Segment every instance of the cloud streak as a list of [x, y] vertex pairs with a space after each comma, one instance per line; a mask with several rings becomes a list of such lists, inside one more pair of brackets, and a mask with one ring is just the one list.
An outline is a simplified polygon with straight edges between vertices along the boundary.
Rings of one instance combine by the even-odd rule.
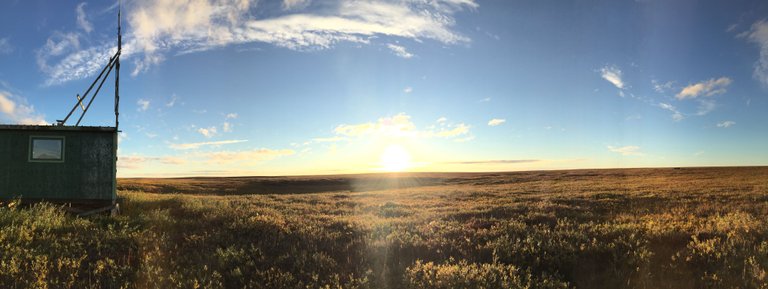
[[505, 119], [501, 119], [493, 118], [495, 119], [491, 119], [487, 124], [490, 126], [497, 126], [502, 124], [506, 122], [506, 120]]
[[683, 88], [675, 97], [679, 100], [689, 99], [693, 99], [702, 96], [712, 96], [717, 94], [721, 94], [726, 92], [726, 88], [732, 83], [731, 79], [727, 77], [722, 77], [717, 79], [712, 79], [689, 85]]
[[125, 156], [119, 156], [117, 161], [117, 165], [118, 169], [139, 169], [150, 163], [157, 163], [169, 165], [182, 165], [187, 163], [187, 160], [183, 158], [170, 156], [157, 157], [137, 155], [129, 155]]
[[466, 161], [448, 162], [444, 162], [444, 164], [456, 164], [462, 165], [485, 164], [507, 164], [530, 163], [539, 162], [542, 160], [528, 159], [522, 159], [520, 160], [492, 160], [470, 161]]
[[84, 10], [84, 5], [85, 7], [87, 3], [84, 2], [79, 4], [76, 8], [76, 18], [78, 26], [79, 27], [85, 31], [86, 33], [90, 33], [93, 29], [93, 25], [86, 18], [86, 14]]
[[659, 103], [658, 106], [663, 109], [672, 112], [672, 117], [674, 121], [679, 121], [685, 118], [684, 116], [677, 108], [670, 104], [664, 103]]
[[32, 125], [44, 125], [48, 124], [45, 120], [43, 115], [36, 112], [33, 106], [27, 104], [26, 100], [24, 98], [14, 95], [9, 92], [0, 90], [0, 120], [4, 119], [13, 123]]
[[618, 153], [624, 156], [639, 156], [643, 155], [640, 151], [640, 147], [638, 146], [633, 146], [628, 146], [617, 147], [611, 146], [607, 146], [608, 150], [615, 153]]
[[138, 106], [137, 110], [141, 112], [148, 110], [148, 109], [150, 105], [150, 100], [140, 99], [138, 100], [137, 101], [137, 106]]
[[411, 58], [415, 55], [407, 51], [407, 49], [403, 46], [393, 44], [389, 43], [391, 44], [387, 44], [387, 47], [395, 54], [400, 57], [408, 59], [409, 58]]
[[119, 156], [117, 164], [119, 169], [135, 170], [141, 170], [146, 168], [147, 166], [160, 164], [165, 165], [178, 166], [183, 165], [190, 168], [199, 167], [209, 168], [214, 167], [225, 168], [231, 165], [256, 165], [266, 161], [281, 157], [295, 154], [294, 150], [284, 149], [274, 149], [260, 148], [255, 149], [236, 151], [225, 151], [203, 152], [192, 153], [179, 156], [155, 156], [133, 155], [123, 155]]
[[600, 69], [601, 77], [609, 82], [619, 89], [625, 89], [625, 84], [622, 78], [622, 71], [618, 67], [614, 66], [606, 66]]
[[256, 149], [240, 151], [223, 151], [209, 152], [196, 154], [196, 157], [201, 158], [204, 163], [215, 164], [235, 164], [237, 163], [247, 165], [251, 165], [283, 156], [294, 155], [295, 151], [288, 149], [281, 149], [277, 150], [264, 148]]
[[305, 8], [310, 2], [310, 0], [284, 0], [283, 3], [283, 9], [288, 10], [298, 9]]
[[197, 149], [201, 147], [208, 146], [219, 146], [223, 145], [241, 143], [249, 141], [247, 140], [223, 140], [225, 141], [202, 142], [192, 143], [174, 144], [170, 144], [169, 147], [176, 150], [184, 150]]
[[9, 54], [13, 52], [14, 50], [13, 46], [11, 45], [9, 40], [7, 39], [9, 38], [0, 38], [0, 55], [5, 54]]
[[379, 118], [377, 122], [370, 122], [350, 125], [344, 124], [337, 126], [334, 130], [335, 133], [339, 135], [353, 137], [366, 136], [373, 135], [387, 137], [399, 137], [412, 136], [416, 134], [416, 127], [411, 120], [411, 116], [401, 113], [396, 115], [387, 117]]
[[760, 50], [759, 57], [754, 66], [753, 77], [762, 83], [763, 85], [768, 86], [768, 22], [765, 20], [761, 20], [754, 23], [746, 35], [748, 41], [758, 45]]
[[[456, 13], [477, 8], [478, 4], [473, 0], [408, 1], [395, 2], [383, 0], [373, 1], [352, 1], [336, 0], [325, 2], [319, 10], [291, 12], [297, 8], [303, 8], [309, 1], [283, 1], [284, 9], [293, 10], [275, 14], [252, 0], [192, 0], [186, 1], [164, 0], [139, 0], [126, 3], [127, 33], [124, 38], [123, 60], [132, 59], [134, 66], [134, 75], [162, 62], [168, 54], [191, 53], [239, 44], [264, 43], [299, 51], [307, 50], [328, 49], [340, 42], [368, 44], [383, 36], [420, 41], [431, 40], [446, 44], [468, 43], [470, 39], [454, 30]], [[69, 49], [62, 51], [47, 45], [40, 49], [39, 58], [41, 69], [49, 76], [46, 84], [51, 85], [91, 76], [104, 65], [116, 49], [111, 41], [83, 49]], [[68, 43], [53, 38], [53, 44], [79, 44], [79, 33], [68, 33]], [[413, 57], [404, 47], [389, 43], [388, 47], [401, 57]]]
[[724, 122], [717, 123], [717, 125], [716, 126], [720, 128], [728, 128], [736, 124], [736, 122], [734, 121], [722, 121]]
[[207, 138], [210, 138], [216, 135], [217, 133], [218, 132], [216, 127], [214, 126], [207, 128], [198, 128], [196, 131], [202, 135]]
[[[440, 138], [453, 139], [460, 142], [470, 140], [474, 138], [470, 134], [471, 126], [463, 123], [453, 124], [447, 124], [447, 119], [442, 117], [436, 121], [440, 127], [431, 126], [425, 129], [419, 129], [412, 121], [410, 116], [404, 113], [401, 113], [396, 115], [379, 118], [376, 122], [369, 122], [357, 124], [343, 124], [338, 126], [334, 129], [334, 133], [340, 137], [348, 137], [347, 140], [351, 140], [355, 138], [373, 138], [384, 139], [407, 138]], [[459, 140], [458, 137], [464, 137]]]

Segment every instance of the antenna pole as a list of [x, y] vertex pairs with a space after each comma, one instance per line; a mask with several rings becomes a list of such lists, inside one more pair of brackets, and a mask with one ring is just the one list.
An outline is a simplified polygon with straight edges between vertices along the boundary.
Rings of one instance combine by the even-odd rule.
[[71, 110], [63, 120], [57, 120], [59, 126], [64, 125], [69, 118], [79, 105], [82, 105], [82, 102], [86, 99], [88, 95], [95, 85], [102, 77], [106, 70], [112, 65], [114, 60], [120, 55], [117, 54], [109, 59], [109, 63], [105, 66], [97, 77], [82, 96], [82, 98], [79, 98], [77, 103], [73, 107]]
[[121, 1], [118, 4], [118, 42], [116, 58], [115, 64], [116, 68], [115, 81], [115, 128], [117, 132], [119, 123], [119, 85], [120, 65], [121, 45], [122, 41], [121, 28]]
[[79, 125], [88, 109], [89, 109], [95, 98], [112, 70], [116, 63], [113, 63], [109, 68], [107, 71], [106, 75], [102, 78], [100, 83], [97, 88], [95, 92], [92, 96], [90, 100], [83, 110], [83, 111], [75, 125], [75, 126], [79, 126]]

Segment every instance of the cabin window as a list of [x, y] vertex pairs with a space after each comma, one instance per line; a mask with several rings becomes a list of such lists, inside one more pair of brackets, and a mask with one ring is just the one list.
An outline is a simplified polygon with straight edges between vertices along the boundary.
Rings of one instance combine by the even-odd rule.
[[30, 142], [30, 161], [43, 162], [64, 162], [64, 137], [31, 137]]

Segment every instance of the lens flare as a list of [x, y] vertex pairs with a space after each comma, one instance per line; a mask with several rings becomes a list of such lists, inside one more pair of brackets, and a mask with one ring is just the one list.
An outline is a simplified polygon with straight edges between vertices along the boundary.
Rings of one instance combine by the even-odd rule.
[[390, 145], [382, 152], [380, 159], [381, 168], [386, 171], [393, 172], [398, 172], [406, 170], [411, 166], [411, 157], [407, 150], [405, 150], [402, 146], [398, 145]]

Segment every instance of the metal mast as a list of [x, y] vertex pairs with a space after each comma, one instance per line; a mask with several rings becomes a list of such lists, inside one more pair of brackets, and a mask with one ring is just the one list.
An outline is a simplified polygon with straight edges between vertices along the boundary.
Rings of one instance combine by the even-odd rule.
[[[119, 123], [119, 73], [120, 63], [119, 59], [122, 50], [121, 17], [121, 4], [119, 4], [118, 13], [118, 41], [116, 53], [110, 58], [108, 63], [101, 71], [95, 80], [91, 84], [82, 96], [77, 95], [77, 102], [63, 120], [57, 120], [57, 125], [63, 126], [72, 115], [78, 106], [82, 108], [82, 113], [74, 126], [79, 126], [85, 114], [90, 107], [104, 83], [113, 69], [116, 69], [115, 86], [115, 126], [117, 130]], [[100, 83], [86, 106], [83, 106], [83, 102], [88, 98], [89, 94], [97, 82]]]
[[122, 41], [121, 28], [121, 2], [118, 2], [118, 42], [115, 65], [116, 66], [115, 89], [115, 128], [117, 132], [119, 125], [119, 79], [120, 65], [121, 45]]

